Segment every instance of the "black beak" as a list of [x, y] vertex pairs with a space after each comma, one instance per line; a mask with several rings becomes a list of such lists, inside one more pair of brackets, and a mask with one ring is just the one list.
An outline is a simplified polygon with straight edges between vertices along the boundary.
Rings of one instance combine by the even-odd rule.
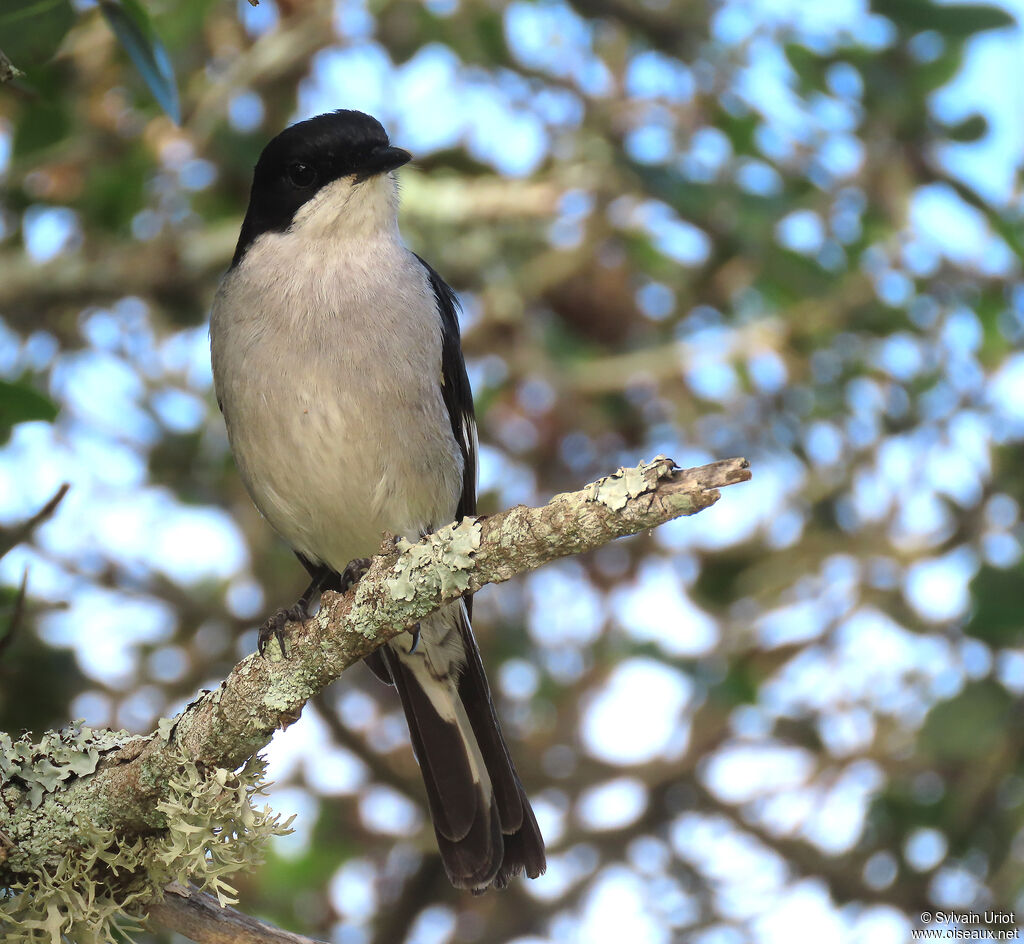
[[378, 146], [371, 151], [363, 161], [355, 174], [355, 181], [359, 183], [377, 175], [391, 171], [405, 164], [411, 160], [412, 156], [407, 150], [390, 146]]

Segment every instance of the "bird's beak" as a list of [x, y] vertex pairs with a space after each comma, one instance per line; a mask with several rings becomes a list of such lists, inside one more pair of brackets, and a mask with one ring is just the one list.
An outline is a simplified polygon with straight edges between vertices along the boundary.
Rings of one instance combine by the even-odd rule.
[[374, 176], [391, 171], [405, 164], [411, 160], [412, 156], [407, 150], [390, 146], [379, 146], [369, 154], [355, 174], [355, 182], [362, 182]]

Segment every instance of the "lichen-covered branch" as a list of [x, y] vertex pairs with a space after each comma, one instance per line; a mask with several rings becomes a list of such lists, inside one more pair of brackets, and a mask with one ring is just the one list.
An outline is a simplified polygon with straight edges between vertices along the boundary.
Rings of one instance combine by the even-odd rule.
[[555, 559], [580, 553], [709, 507], [719, 498], [718, 488], [749, 479], [747, 460], [733, 459], [683, 471], [661, 456], [652, 462], [621, 470], [576, 492], [557, 495], [542, 507], [519, 506], [487, 518], [470, 518], [443, 528], [415, 544], [387, 539], [360, 583], [345, 595], [325, 594], [320, 613], [308, 622], [288, 626], [288, 658], [272, 643], [266, 659], [254, 654], [240, 661], [215, 691], [203, 693], [176, 718], [162, 721], [151, 736], [132, 738], [93, 734], [84, 755], [42, 762], [27, 745], [0, 752], [0, 834], [5, 840], [0, 863], [0, 884], [41, 869], [56, 870], [77, 845], [81, 823], [125, 837], [152, 835], [168, 828], [167, 797], [185, 756], [200, 769], [230, 772], [250, 759], [276, 732], [297, 720], [306, 701], [385, 641], [410, 628], [440, 606], [489, 583], [502, 582]]

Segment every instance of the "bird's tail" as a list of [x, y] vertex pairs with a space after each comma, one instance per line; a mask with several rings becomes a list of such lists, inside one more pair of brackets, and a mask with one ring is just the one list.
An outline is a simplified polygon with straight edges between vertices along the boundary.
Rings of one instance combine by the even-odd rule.
[[532, 879], [546, 871], [544, 844], [532, 809], [516, 772], [500, 730], [480, 656], [464, 605], [457, 603], [440, 611], [421, 623], [419, 644], [412, 645], [408, 636], [397, 638], [366, 660], [376, 675], [397, 688], [410, 729], [412, 745], [423, 775], [431, 815], [443, 863], [453, 885], [475, 891], [504, 886], [522, 870]]

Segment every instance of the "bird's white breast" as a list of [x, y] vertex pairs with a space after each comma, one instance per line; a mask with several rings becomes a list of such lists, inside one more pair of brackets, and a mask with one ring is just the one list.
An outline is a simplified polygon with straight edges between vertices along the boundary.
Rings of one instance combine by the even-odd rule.
[[425, 269], [402, 244], [394, 227], [371, 227], [371, 232], [331, 231], [318, 223], [260, 236], [221, 284], [211, 315], [211, 338], [215, 381], [238, 470], [257, 507], [286, 541], [300, 553], [340, 570], [350, 559], [375, 553], [384, 529], [413, 538], [453, 519], [461, 489], [463, 459], [453, 436], [441, 391], [441, 322]]

